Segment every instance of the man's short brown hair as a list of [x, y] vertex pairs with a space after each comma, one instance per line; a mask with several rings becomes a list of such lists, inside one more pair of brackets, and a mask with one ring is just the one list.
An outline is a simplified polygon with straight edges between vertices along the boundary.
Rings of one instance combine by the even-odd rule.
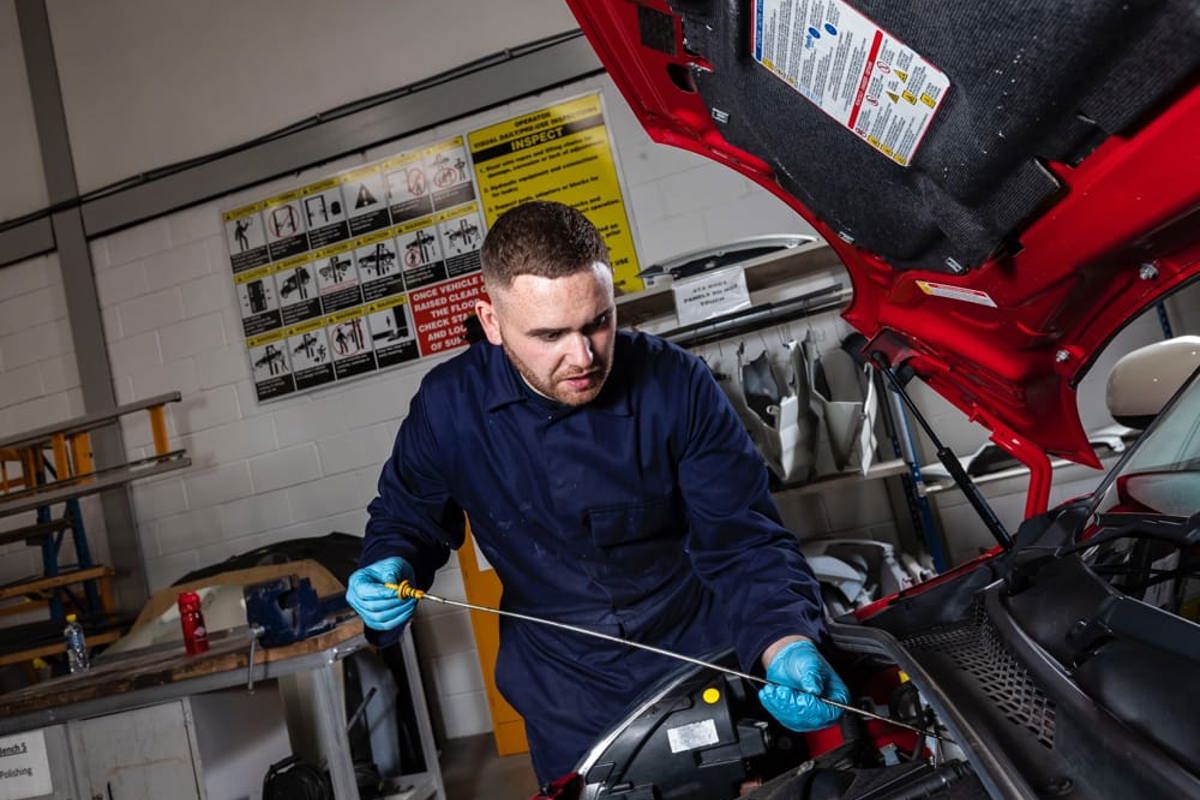
[[570, 206], [558, 202], [532, 201], [517, 206], [503, 213], [487, 234], [481, 252], [483, 278], [489, 286], [508, 288], [518, 275], [527, 274], [549, 278], [567, 277], [589, 267], [597, 261], [609, 265], [609, 255], [602, 236], [584, 215]]

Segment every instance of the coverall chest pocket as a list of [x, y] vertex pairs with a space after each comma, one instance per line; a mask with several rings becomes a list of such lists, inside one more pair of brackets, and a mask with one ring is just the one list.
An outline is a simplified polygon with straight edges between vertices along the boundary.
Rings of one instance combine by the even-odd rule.
[[590, 509], [587, 513], [593, 542], [605, 557], [619, 564], [623, 569], [636, 568], [666, 567], [683, 555], [682, 539], [686, 524], [670, 498], [659, 498], [638, 503]]

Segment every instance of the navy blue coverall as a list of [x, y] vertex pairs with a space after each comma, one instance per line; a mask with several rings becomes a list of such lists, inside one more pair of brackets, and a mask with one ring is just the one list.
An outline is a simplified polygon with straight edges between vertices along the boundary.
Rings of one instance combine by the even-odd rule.
[[[700, 359], [649, 334], [618, 332], [611, 375], [597, 399], [574, 409], [531, 393], [500, 348], [483, 341], [427, 374], [402, 425], [373, 500], [361, 560], [363, 566], [397, 554], [412, 563], [419, 588], [429, 588], [435, 572], [464, 541], [464, 510], [479, 547], [496, 570], [504, 588], [502, 608], [538, 615], [697, 656], [734, 647], [744, 670], [752, 671], [764, 649], [785, 634], [821, 637], [823, 625], [819, 588], [769, 495], [766, 470], [736, 414]], [[535, 771], [542, 783], [567, 772], [642, 691], [679, 665], [665, 657], [524, 621], [502, 618], [496, 684], [525, 720]], [[397, 639], [394, 632], [368, 632], [382, 646]]]

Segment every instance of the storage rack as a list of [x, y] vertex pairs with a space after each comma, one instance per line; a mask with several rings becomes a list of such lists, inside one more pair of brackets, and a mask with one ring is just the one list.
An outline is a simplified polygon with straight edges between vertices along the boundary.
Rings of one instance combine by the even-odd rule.
[[[78, 612], [93, 645], [115, 640], [118, 632], [110, 629], [112, 569], [93, 562], [79, 499], [145, 478], [188, 467], [191, 463], [184, 449], [171, 449], [164, 406], [182, 399], [178, 391], [126, 404], [105, 412], [89, 414], [0, 439], [0, 519], [33, 511], [34, 521], [0, 533], [0, 546], [17, 542], [41, 548], [42, 574], [0, 586], [0, 601], [25, 598], [25, 603], [0, 609], [0, 614], [21, 613], [41, 607], [48, 607], [50, 622], [62, 624], [68, 605]], [[93, 460], [91, 432], [115, 424], [120, 418], [140, 412], [148, 413], [153, 454], [114, 465], [97, 467]], [[0, 646], [0, 665], [55, 654], [65, 649], [61, 638], [42, 641], [31, 630], [31, 640], [14, 649]], [[64, 539], [69, 532], [75, 553], [75, 564], [61, 564]], [[82, 586], [83, 597], [76, 596], [73, 586]]]
[[[881, 414], [887, 419], [893, 460], [876, 464], [864, 474], [858, 470], [848, 470], [801, 483], [785, 484], [777, 492], [813, 493], [857, 481], [901, 477], [905, 498], [914, 529], [922, 538], [939, 573], [949, 566], [941, 533], [925, 493], [907, 415], [901, 402], [892, 402], [886, 410], [882, 405], [893, 397], [891, 390], [881, 393]], [[851, 298], [851, 291], [842, 284], [836, 283], [785, 301], [761, 304], [694, 325], [658, 332], [660, 336], [685, 347], [703, 344], [843, 307]], [[832, 249], [822, 242], [812, 242], [742, 262], [749, 292], [761, 291], [791, 281], [845, 267]], [[668, 285], [617, 299], [619, 325], [636, 326], [675, 313], [674, 294]]]

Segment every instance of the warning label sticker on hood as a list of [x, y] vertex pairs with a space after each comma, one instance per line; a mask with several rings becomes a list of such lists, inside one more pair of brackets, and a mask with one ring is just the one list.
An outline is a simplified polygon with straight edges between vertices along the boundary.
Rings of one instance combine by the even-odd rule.
[[883, 155], [903, 166], [909, 166], [949, 87], [948, 77], [910, 48], [841, 0], [751, 0], [754, 13], [751, 28], [753, 58]]
[[980, 290], [921, 280], [914, 282], [922, 292], [929, 295], [962, 301], [990, 307], [997, 308], [997, 304], [989, 294]]

